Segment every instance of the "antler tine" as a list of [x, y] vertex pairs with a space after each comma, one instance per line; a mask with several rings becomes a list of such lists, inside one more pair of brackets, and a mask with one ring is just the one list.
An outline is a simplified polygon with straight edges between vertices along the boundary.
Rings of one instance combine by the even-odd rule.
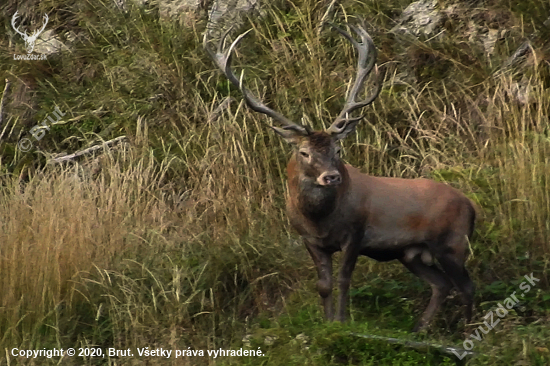
[[[352, 87], [342, 111], [332, 124], [327, 131], [338, 133], [342, 131], [349, 123], [357, 122], [363, 118], [363, 115], [356, 117], [348, 117], [349, 114], [374, 102], [381, 90], [382, 86], [381, 75], [377, 66], [375, 65], [377, 56], [377, 51], [372, 39], [365, 29], [363, 24], [359, 26], [348, 24], [349, 28], [353, 30], [361, 39], [361, 44], [347, 32], [333, 24], [328, 23], [334, 28], [352, 44], [358, 53], [357, 72], [356, 79]], [[355, 101], [367, 76], [372, 72], [373, 68], [377, 76], [375, 82], [374, 91], [371, 96], [361, 101]]]
[[18, 17], [18, 11], [15, 11], [17, 12], [13, 15], [11, 24], [12, 24], [13, 29], [19, 34], [24, 37], [26, 37], [28, 36], [25, 30], [23, 34], [18, 28], [20, 27], [16, 27], [15, 22]]
[[231, 29], [230, 27], [222, 36], [218, 44], [216, 52], [213, 52], [208, 46], [208, 42], [206, 32], [203, 41], [203, 45], [207, 52], [217, 65], [222, 71], [230, 82], [241, 91], [244, 97], [246, 104], [253, 110], [260, 113], [265, 114], [281, 124], [286, 129], [292, 129], [307, 134], [308, 130], [303, 126], [296, 124], [277, 112], [271, 109], [264, 104], [247, 89], [242, 83], [242, 78], [243, 74], [241, 71], [241, 79], [239, 80], [235, 75], [231, 69], [231, 64], [233, 51], [240, 42], [252, 29], [249, 30], [239, 35], [231, 44], [226, 51], [223, 50], [225, 41]]
[[48, 15], [46, 13], [44, 16], [44, 23], [42, 27], [39, 31], [35, 32], [35, 34], [39, 34], [42, 33], [46, 26], [49, 19]]

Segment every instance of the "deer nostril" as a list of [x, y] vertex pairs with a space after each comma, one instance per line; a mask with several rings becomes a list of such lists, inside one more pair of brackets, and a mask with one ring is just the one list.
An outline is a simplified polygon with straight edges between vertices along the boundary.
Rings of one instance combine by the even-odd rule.
[[340, 174], [332, 174], [330, 175], [326, 175], [324, 178], [325, 185], [326, 184], [328, 185], [333, 184], [338, 184], [341, 182], [341, 178]]

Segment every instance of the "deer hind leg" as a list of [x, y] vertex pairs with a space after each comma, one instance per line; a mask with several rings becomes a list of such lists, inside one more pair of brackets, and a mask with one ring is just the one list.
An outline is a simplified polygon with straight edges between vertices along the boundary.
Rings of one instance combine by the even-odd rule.
[[416, 332], [429, 325], [434, 316], [446, 298], [453, 286], [453, 285], [448, 276], [435, 266], [426, 264], [422, 257], [422, 253], [418, 251], [417, 255], [412, 256], [407, 253], [400, 259], [401, 263], [415, 275], [429, 283], [432, 289], [432, 295], [429, 304], [414, 328], [412, 332]]
[[448, 241], [445, 246], [449, 250], [435, 255], [443, 270], [448, 276], [454, 285], [458, 290], [465, 307], [465, 320], [466, 324], [471, 322], [473, 304], [475, 289], [475, 285], [471, 279], [465, 267], [465, 263], [468, 253], [467, 240], [465, 236], [453, 235], [448, 239]]
[[331, 255], [324, 252], [317, 247], [306, 242], [306, 246], [312, 258], [317, 270], [318, 276], [317, 289], [320, 296], [322, 304], [324, 308], [325, 316], [327, 320], [332, 321], [334, 317], [332, 294], [332, 260]]

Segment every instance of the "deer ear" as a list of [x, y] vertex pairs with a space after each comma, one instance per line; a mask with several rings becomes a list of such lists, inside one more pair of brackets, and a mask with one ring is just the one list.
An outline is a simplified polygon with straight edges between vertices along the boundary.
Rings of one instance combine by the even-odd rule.
[[304, 128], [300, 126], [286, 126], [282, 128], [272, 126], [268, 126], [272, 129], [278, 134], [283, 137], [283, 139], [292, 145], [297, 145], [301, 141], [303, 137], [308, 135], [308, 131]]
[[342, 121], [343, 126], [340, 127], [332, 125], [327, 131], [335, 140], [341, 140], [347, 137], [350, 133], [354, 131], [358, 123], [359, 123], [360, 119], [350, 119], [352, 120], [348, 120]]

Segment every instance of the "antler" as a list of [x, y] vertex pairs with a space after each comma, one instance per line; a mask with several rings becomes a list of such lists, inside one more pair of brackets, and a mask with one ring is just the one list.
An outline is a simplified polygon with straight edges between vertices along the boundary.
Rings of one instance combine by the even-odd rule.
[[252, 29], [245, 32], [238, 36], [225, 52], [223, 50], [223, 46], [226, 38], [231, 30], [231, 27], [223, 34], [215, 52], [208, 47], [207, 33], [205, 33], [203, 41], [203, 46], [209, 55], [225, 75], [230, 82], [241, 91], [248, 106], [255, 111], [267, 115], [284, 126], [283, 129], [292, 130], [305, 134], [309, 134], [309, 130], [305, 127], [294, 123], [279, 113], [269, 108], [253, 95], [242, 83], [242, 78], [243, 74], [241, 71], [241, 81], [236, 77], [231, 69], [232, 54], [234, 49], [239, 43]]
[[17, 12], [13, 15], [11, 23], [14, 30], [19, 34], [24, 37], [25, 40], [28, 36], [26, 32], [26, 30], [23, 34], [21, 31], [20, 32], [17, 26], [16, 28], [15, 22], [18, 17], [18, 11], [15, 11]]
[[[364, 116], [352, 117], [347, 116], [354, 111], [373, 103], [380, 93], [382, 86], [382, 76], [375, 64], [377, 56], [377, 51], [371, 38], [362, 26], [347, 25], [362, 39], [360, 43], [355, 40], [350, 34], [330, 22], [329, 24], [334, 28], [351, 43], [358, 52], [357, 74], [356, 79], [350, 92], [343, 109], [339, 115], [326, 132], [338, 134], [342, 132], [351, 123], [358, 123]], [[366, 78], [371, 72], [374, 67], [376, 78], [374, 91], [372, 95], [361, 101], [355, 101]]]
[[41, 29], [38, 31], [33, 32], [33, 36], [36, 37], [41, 33], [43, 32], [46, 26], [49, 19], [48, 15], [46, 13], [44, 16], [44, 23]]

